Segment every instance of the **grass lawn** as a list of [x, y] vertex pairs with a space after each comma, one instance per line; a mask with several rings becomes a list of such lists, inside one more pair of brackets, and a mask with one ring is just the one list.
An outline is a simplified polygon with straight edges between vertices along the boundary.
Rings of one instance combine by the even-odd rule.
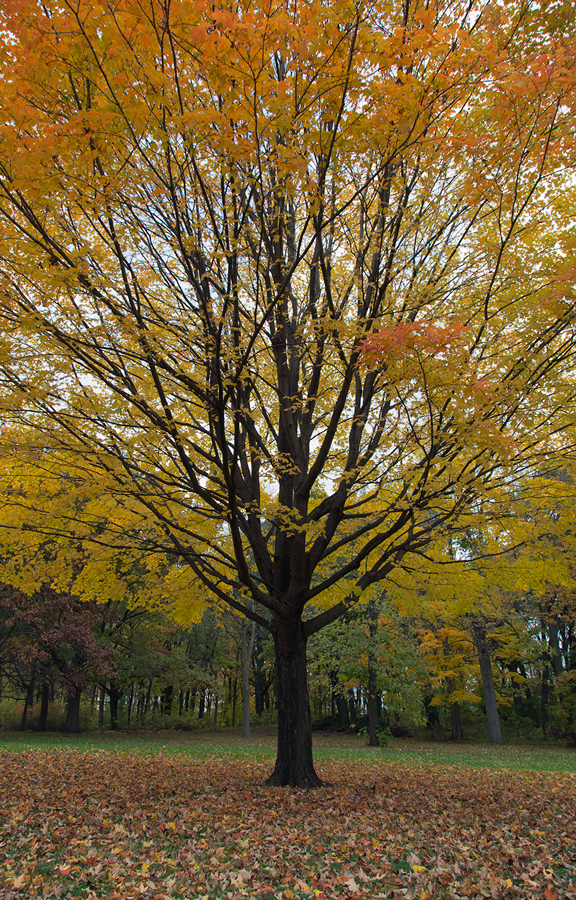
[[[376, 760], [394, 763], [461, 766], [499, 770], [515, 770], [576, 773], [576, 748], [552, 745], [512, 744], [497, 746], [486, 743], [472, 743], [430, 742], [405, 739], [392, 739], [386, 748], [369, 748], [364, 737], [331, 733], [315, 732], [314, 737], [314, 756], [319, 763], [330, 760], [354, 763], [371, 763]], [[274, 762], [277, 735], [273, 728], [253, 729], [250, 741], [242, 741], [240, 729], [230, 729], [219, 732], [108, 732], [73, 735], [51, 732], [36, 734], [32, 732], [0, 732], [0, 750], [14, 750], [59, 748], [136, 753], [184, 754], [199, 759], [213, 756]]]
[[314, 792], [262, 787], [274, 757], [274, 734], [258, 730], [249, 743], [236, 734], [108, 734], [75, 736], [0, 733], [0, 898], [82, 898], [86, 900], [234, 900], [245, 897], [279, 900], [355, 898], [412, 898], [426, 900], [491, 897], [524, 900], [576, 900], [576, 752], [562, 748], [429, 744], [397, 739], [384, 749], [368, 749], [359, 738], [315, 734], [317, 771], [332, 784]]

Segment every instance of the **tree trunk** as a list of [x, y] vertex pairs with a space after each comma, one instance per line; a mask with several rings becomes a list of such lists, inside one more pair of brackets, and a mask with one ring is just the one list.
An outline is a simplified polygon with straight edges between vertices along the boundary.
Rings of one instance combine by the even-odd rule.
[[312, 732], [307, 679], [306, 652], [306, 637], [300, 620], [277, 620], [273, 624], [276, 666], [276, 690], [278, 706], [278, 728], [277, 757], [274, 771], [265, 784], [272, 786], [286, 786], [306, 788], [316, 787], [322, 784], [314, 769], [312, 754]]
[[487, 721], [489, 740], [497, 744], [503, 743], [501, 734], [499, 716], [490, 657], [486, 636], [486, 629], [481, 623], [475, 623], [473, 627], [475, 640], [477, 648], [482, 682]]
[[551, 616], [549, 623], [549, 642], [551, 650], [551, 658], [552, 668], [555, 678], [557, 678], [561, 676], [564, 670], [559, 638], [559, 628], [557, 618], [556, 616]]
[[37, 731], [42, 732], [46, 731], [48, 710], [50, 695], [50, 685], [48, 681], [44, 680], [42, 681], [41, 698], [41, 704], [39, 717], [37, 725]]
[[462, 727], [459, 702], [457, 701], [453, 701], [450, 706], [451, 714], [451, 740], [458, 741], [463, 740], [463, 731]]
[[150, 679], [144, 705], [144, 713], [145, 715], [150, 707], [151, 695], [153, 683], [153, 679]]
[[265, 693], [265, 677], [263, 669], [262, 642], [260, 632], [256, 625], [255, 640], [255, 651], [252, 656], [254, 693], [255, 711], [257, 716], [262, 715], [265, 705], [264, 695]]
[[368, 686], [368, 701], [367, 705], [369, 740], [369, 746], [380, 746], [377, 730], [379, 722], [378, 707], [376, 665], [376, 660], [374, 650], [374, 644], [377, 633], [378, 621], [378, 612], [375, 602], [371, 599], [368, 605], [369, 644], [368, 655], [368, 670], [367, 674]]
[[127, 727], [130, 728], [131, 720], [132, 709], [134, 701], [135, 691], [134, 683], [131, 684], [127, 710]]
[[337, 714], [337, 725], [340, 730], [349, 730], [351, 725], [349, 711], [348, 703], [347, 699], [343, 693], [339, 691], [335, 694], [335, 698]]
[[247, 646], [246, 636], [247, 624], [243, 625], [242, 632], [241, 655], [242, 681], [243, 720], [242, 727], [242, 739], [250, 739], [250, 691], [249, 674], [250, 664], [254, 648], [256, 633], [256, 623], [252, 622], [250, 639]]
[[162, 712], [167, 715], [170, 715], [172, 711], [173, 691], [173, 685], [167, 685], [164, 690], [161, 703], [162, 708]]
[[355, 724], [357, 719], [356, 706], [356, 700], [353, 689], [348, 689], [348, 700], [349, 718], [351, 723]]
[[518, 684], [518, 680], [513, 676], [519, 674], [519, 664], [518, 660], [514, 660], [508, 663], [509, 670], [512, 673], [511, 678], [512, 696], [514, 708], [517, 717], [522, 717], [524, 714], [524, 708], [523, 699]]
[[123, 691], [111, 685], [109, 691], [108, 691], [110, 707], [110, 724], [111, 730], [117, 730], [119, 725], [119, 701], [123, 695]]
[[[463, 730], [462, 728], [459, 701], [455, 700], [450, 700], [451, 726], [451, 740], [458, 741], [463, 740]], [[454, 678], [448, 677], [446, 682], [448, 693], [450, 697], [454, 694], [455, 688]]]
[[236, 724], [236, 720], [238, 692], [238, 679], [236, 675], [232, 681], [231, 696], [231, 724], [234, 729]]
[[26, 694], [24, 706], [20, 723], [20, 731], [24, 731], [26, 727], [28, 709], [32, 706], [34, 697], [35, 671], [33, 668], [31, 678], [28, 684]]
[[68, 696], [67, 707], [67, 711], [65, 725], [65, 733], [79, 733], [80, 729], [79, 720], [80, 708], [81, 690], [75, 687], [70, 689]]
[[549, 670], [547, 665], [545, 662], [542, 669], [541, 690], [541, 724], [543, 736], [547, 738], [548, 728], [548, 713], [549, 691]]

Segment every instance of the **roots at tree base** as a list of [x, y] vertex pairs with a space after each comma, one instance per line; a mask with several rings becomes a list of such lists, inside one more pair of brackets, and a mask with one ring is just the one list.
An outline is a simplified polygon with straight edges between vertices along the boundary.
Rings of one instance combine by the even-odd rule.
[[269, 787], [290, 787], [307, 789], [330, 786], [328, 782], [322, 781], [317, 775], [313, 767], [297, 773], [286, 771], [285, 767], [276, 767], [273, 772], [265, 782], [265, 785]]

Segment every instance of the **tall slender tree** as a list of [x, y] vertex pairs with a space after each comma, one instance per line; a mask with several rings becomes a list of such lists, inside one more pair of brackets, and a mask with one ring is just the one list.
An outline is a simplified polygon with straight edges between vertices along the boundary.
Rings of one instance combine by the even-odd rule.
[[[574, 350], [566, 212], [575, 183], [566, 173], [575, 92], [569, 4], [361, 0], [208, 3], [192, 0], [10, 0], [3, 11], [0, 158], [2, 381], [12, 431], [38, 451], [62, 457], [75, 478], [97, 479], [103, 492], [138, 505], [142, 522], [134, 537], [108, 526], [106, 541], [174, 555], [225, 602], [274, 634], [279, 721], [277, 763], [268, 783], [316, 786], [306, 676], [306, 640], [343, 611], [484, 496], [540, 457], [573, 388], [565, 372]], [[100, 541], [104, 533], [93, 513], [88, 524]]]

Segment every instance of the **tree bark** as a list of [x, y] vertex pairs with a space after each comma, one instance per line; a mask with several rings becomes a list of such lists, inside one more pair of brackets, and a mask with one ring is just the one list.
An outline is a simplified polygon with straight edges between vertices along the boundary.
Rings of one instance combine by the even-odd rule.
[[451, 740], [458, 741], [463, 740], [463, 731], [462, 727], [459, 702], [457, 701], [453, 701], [450, 706], [451, 714]]
[[[463, 740], [463, 731], [461, 722], [461, 718], [459, 702], [456, 700], [451, 700], [450, 703], [451, 725], [451, 740], [458, 741]], [[447, 687], [449, 695], [452, 696], [455, 690], [454, 678], [447, 678]]]
[[320, 786], [322, 782], [315, 772], [312, 755], [312, 732], [307, 679], [306, 650], [307, 639], [301, 621], [276, 619], [273, 624], [276, 665], [276, 690], [278, 706], [278, 724], [277, 757], [274, 771], [265, 783], [269, 786], [286, 786], [308, 788]]
[[475, 640], [477, 648], [482, 682], [487, 721], [489, 740], [497, 744], [503, 743], [501, 734], [499, 716], [488, 644], [486, 638], [486, 627], [480, 623], [475, 623], [473, 627]]
[[111, 730], [117, 730], [119, 725], [119, 701], [123, 695], [123, 691], [111, 685], [108, 691], [110, 707], [110, 724]]
[[348, 703], [347, 699], [341, 691], [335, 692], [335, 699], [337, 714], [337, 725], [340, 730], [345, 730], [349, 729], [351, 724]]
[[368, 670], [367, 674], [368, 686], [368, 701], [367, 706], [369, 738], [369, 746], [380, 746], [377, 729], [379, 723], [376, 666], [376, 660], [374, 650], [374, 643], [377, 635], [378, 619], [378, 611], [372, 598], [368, 605], [369, 644], [368, 655]]
[[81, 689], [76, 687], [70, 689], [68, 696], [65, 729], [65, 733], [79, 733], [80, 729], [79, 720], [80, 709]]
[[33, 669], [30, 680], [27, 687], [25, 701], [20, 723], [20, 731], [24, 731], [26, 727], [28, 710], [32, 706], [34, 697], [35, 669]]
[[356, 704], [356, 700], [353, 689], [348, 689], [348, 701], [349, 717], [351, 724], [355, 724], [357, 719]]
[[254, 652], [252, 656], [253, 676], [255, 711], [257, 716], [261, 716], [265, 709], [269, 709], [268, 686], [266, 675], [264, 671], [263, 652], [261, 631], [257, 624], [255, 635], [255, 645]]
[[129, 696], [127, 708], [127, 725], [130, 729], [132, 711], [133, 703], [134, 703], [135, 689], [134, 683], [131, 683]]
[[548, 666], [545, 662], [542, 669], [541, 686], [541, 724], [543, 736], [547, 738], [548, 730], [548, 721], [549, 717], [548, 713], [549, 691], [549, 670]]
[[173, 685], [167, 685], [164, 690], [161, 703], [162, 707], [162, 712], [167, 715], [170, 715], [172, 711], [173, 691]]
[[256, 634], [256, 623], [252, 622], [250, 638], [247, 647], [246, 635], [247, 623], [243, 624], [242, 632], [241, 655], [242, 679], [243, 722], [242, 727], [242, 739], [250, 739], [250, 693], [249, 670], [253, 652]]
[[559, 638], [559, 629], [557, 617], [551, 615], [548, 628], [549, 634], [550, 653], [552, 668], [555, 678], [560, 677], [564, 670]]
[[41, 704], [39, 717], [37, 725], [37, 731], [42, 732], [46, 731], [48, 710], [50, 695], [50, 685], [48, 681], [44, 680], [42, 682], [41, 697]]

